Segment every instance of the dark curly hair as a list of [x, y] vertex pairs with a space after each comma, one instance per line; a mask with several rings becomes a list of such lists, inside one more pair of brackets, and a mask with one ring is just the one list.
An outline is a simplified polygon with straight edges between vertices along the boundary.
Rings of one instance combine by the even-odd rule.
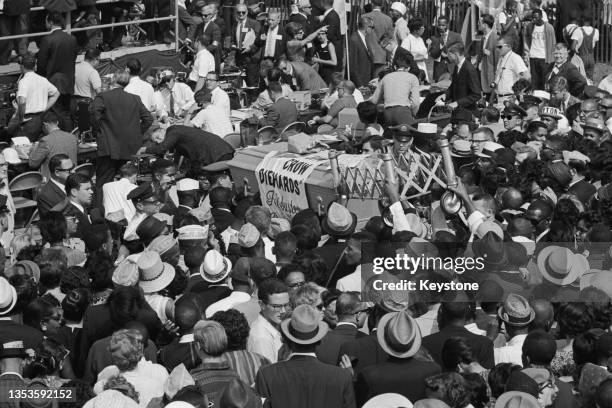
[[112, 278], [112, 274], [115, 266], [113, 260], [107, 253], [101, 252], [95, 252], [90, 254], [84, 266], [85, 269], [91, 279], [91, 290], [94, 292], [99, 292], [113, 287]]
[[35, 356], [33, 360], [30, 364], [30, 371], [34, 377], [41, 377], [54, 374], [54, 373], [59, 372], [64, 361], [68, 355], [68, 350], [60, 343], [50, 338], [45, 338], [39, 345], [34, 348]]
[[305, 272], [305, 277], [307, 281], [316, 283], [323, 286], [326, 284], [326, 280], [329, 274], [329, 266], [327, 265], [322, 257], [310, 251], [309, 251], [297, 257], [296, 262]]
[[90, 287], [90, 282], [87, 270], [85, 268], [78, 266], [71, 266], [63, 271], [60, 281], [60, 288], [63, 293], [67, 293], [72, 290], [77, 289]]
[[227, 351], [242, 350], [246, 349], [247, 340], [249, 335], [249, 325], [244, 314], [234, 309], [230, 309], [226, 311], [217, 311], [210, 319], [218, 322], [224, 327], [227, 337], [228, 342]]
[[449, 337], [444, 343], [442, 348], [441, 357], [443, 368], [447, 371], [457, 371], [457, 365], [461, 363], [468, 364], [472, 363], [474, 360], [470, 346], [466, 343], [465, 339], [458, 337]]
[[580, 291], [580, 298], [591, 310], [593, 318], [591, 328], [598, 328], [606, 330], [612, 325], [612, 301], [608, 295], [600, 289], [595, 287], [588, 287]]
[[71, 380], [66, 383], [62, 385], [61, 389], [68, 389], [73, 390], [74, 401], [68, 400], [60, 400], [58, 407], [61, 408], [79, 408], [83, 406], [86, 402], [95, 397], [92, 387], [86, 382], [82, 380]]
[[560, 199], [557, 203], [554, 209], [552, 220], [553, 221], [559, 220], [564, 222], [568, 225], [573, 226], [577, 225], [580, 218], [580, 213], [577, 207], [571, 200], [567, 199]]
[[518, 365], [510, 363], [501, 363], [494, 366], [489, 372], [488, 376], [487, 381], [491, 390], [492, 397], [497, 398], [505, 392], [506, 384], [511, 374], [516, 371], [521, 371], [522, 367]]
[[559, 338], [573, 338], [591, 328], [593, 320], [591, 308], [583, 303], [575, 302], [561, 303], [556, 312], [556, 319], [559, 325]]
[[438, 394], [442, 396], [443, 401], [447, 403], [452, 408], [463, 408], [470, 403], [470, 394], [467, 387], [467, 383], [463, 377], [460, 374], [452, 372], [446, 372], [426, 378], [425, 382], [428, 388], [437, 391]]
[[579, 381], [581, 374], [582, 367], [587, 363], [597, 364], [597, 359], [595, 351], [596, 344], [599, 338], [604, 332], [604, 330], [598, 328], [594, 328], [580, 334], [575, 338], [572, 344], [573, 359], [574, 361], [575, 367], [573, 375], [575, 381]]
[[43, 248], [42, 246], [37, 244], [38, 245], [33, 245], [22, 248], [18, 253], [16, 257], [17, 261], [29, 260], [34, 262], [39, 263], [40, 255]]
[[17, 302], [12, 311], [14, 313], [18, 313], [24, 310], [25, 307], [31, 302], [38, 297], [38, 286], [34, 278], [27, 275], [19, 274], [11, 276], [8, 280], [11, 285], [16, 289], [17, 297]]
[[488, 388], [486, 383], [484, 379], [480, 374], [474, 373], [463, 373], [461, 374], [465, 381], [468, 390], [469, 400], [474, 408], [484, 408], [489, 401], [488, 392]]

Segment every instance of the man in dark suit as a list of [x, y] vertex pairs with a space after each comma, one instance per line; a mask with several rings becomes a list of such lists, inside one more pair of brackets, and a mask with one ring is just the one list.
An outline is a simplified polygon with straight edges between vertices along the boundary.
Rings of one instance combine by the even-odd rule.
[[319, 360], [325, 363], [333, 365], [337, 365], [340, 360], [339, 350], [342, 345], [352, 340], [366, 336], [366, 334], [358, 330], [364, 324], [366, 315], [363, 305], [355, 293], [342, 293], [338, 298], [336, 302], [336, 313], [339, 321], [335, 329], [328, 332], [316, 349], [316, 353]]
[[326, 364], [319, 361], [314, 353], [316, 346], [327, 333], [327, 326], [321, 321], [320, 314], [316, 309], [309, 305], [299, 305], [293, 311], [290, 319], [284, 320], [281, 324], [281, 329], [286, 339], [287, 344], [293, 354], [289, 359], [261, 368], [256, 377], [255, 388], [259, 395], [268, 399], [271, 407], [292, 407], [299, 408], [322, 407], [355, 408], [355, 400], [352, 379], [348, 371], [342, 368]]
[[411, 401], [416, 401], [426, 397], [426, 388], [424, 378], [440, 373], [441, 369], [438, 364], [412, 357], [419, 351], [421, 344], [421, 335], [419, 327], [408, 311], [388, 313], [379, 322], [377, 328], [377, 339], [381, 347], [390, 356], [388, 361], [367, 367], [358, 373], [355, 387], [358, 406], [362, 405], [370, 398], [383, 393], [397, 393], [403, 395]]
[[448, 53], [448, 48], [455, 43], [459, 43], [463, 44], [463, 42], [460, 34], [448, 30], [449, 19], [445, 16], [438, 17], [437, 34], [431, 37], [431, 42], [429, 45], [429, 54], [434, 60], [433, 70], [434, 82], [438, 82], [443, 73], [452, 73], [455, 65], [449, 60]]
[[234, 224], [237, 220], [231, 211], [231, 202], [233, 193], [230, 189], [220, 186], [216, 186], [209, 193], [210, 204], [212, 208], [211, 211], [217, 231], [222, 232]]
[[154, 125], [149, 132], [151, 135], [150, 140], [146, 142], [144, 147], [140, 149], [139, 153], [146, 153], [150, 154], [161, 155], [170, 150], [174, 149], [177, 154], [189, 159], [193, 170], [198, 170], [202, 167], [219, 161], [230, 160], [233, 156], [234, 150], [232, 146], [216, 135], [197, 128], [180, 125], [176, 125], [172, 126], [167, 129], [160, 128], [159, 125]]
[[452, 108], [460, 107], [469, 110], [476, 110], [476, 103], [482, 96], [479, 74], [471, 63], [465, 56], [465, 46], [461, 43], [456, 43], [448, 48], [448, 53], [449, 61], [456, 65], [452, 75], [451, 84], [446, 94], [447, 105]]
[[352, 33], [349, 40], [350, 79], [359, 87], [367, 85], [373, 76], [373, 47], [375, 40], [373, 37], [373, 21], [368, 17], [361, 17], [358, 22], [358, 30]]
[[192, 295], [187, 294], [178, 299], [174, 306], [174, 310], [175, 322], [178, 327], [181, 336], [159, 350], [158, 363], [163, 365], [170, 372], [177, 366], [182, 363], [189, 371], [200, 364], [201, 360], [197, 351], [199, 347], [193, 337], [193, 327], [202, 318], [203, 312], [199, 308]]
[[296, 106], [296, 104], [283, 95], [283, 90], [280, 84], [275, 82], [270, 82], [268, 86], [268, 92], [272, 101], [274, 101], [273, 104], [268, 107], [264, 116], [260, 121], [261, 126], [273, 126], [280, 132], [288, 125], [298, 120], [298, 112]]
[[49, 161], [49, 169], [50, 177], [49, 181], [41, 187], [38, 193], [37, 198], [38, 209], [41, 216], [49, 212], [52, 208], [66, 199], [65, 184], [66, 180], [74, 168], [74, 164], [70, 158], [65, 154], [55, 154]]
[[317, 17], [321, 20], [320, 26], [328, 26], [327, 36], [329, 41], [333, 43], [337, 58], [336, 71], [340, 71], [343, 69], [344, 47], [343, 35], [341, 31], [341, 25], [340, 18], [336, 11], [333, 8], [334, 0], [322, 0], [321, 4], [325, 11], [321, 16]]
[[452, 293], [456, 298], [441, 303], [438, 319], [440, 331], [423, 338], [423, 346], [429, 351], [435, 362], [442, 365], [441, 356], [442, 348], [446, 340], [451, 337], [458, 337], [463, 338], [470, 347], [474, 357], [484, 368], [492, 368], [494, 364], [493, 342], [487, 337], [475, 334], [469, 331], [464, 327], [467, 321], [467, 317], [472, 312], [473, 304], [468, 301], [467, 295], [463, 292]]
[[192, 41], [194, 41], [201, 36], [201, 32], [210, 38], [210, 43], [207, 47], [208, 51], [215, 57], [215, 66], [219, 67], [221, 50], [223, 46], [223, 31], [221, 27], [215, 23], [216, 16], [215, 7], [213, 4], [207, 4], [201, 8], [201, 11], [203, 22], [196, 27], [192, 36]]
[[153, 118], [150, 112], [143, 104], [140, 97], [125, 92], [124, 87], [128, 85], [130, 80], [130, 74], [124, 71], [119, 71], [115, 76], [115, 81], [119, 87], [100, 94], [95, 99], [93, 105], [94, 119], [99, 132], [97, 136], [98, 156], [96, 162], [96, 202], [100, 207], [102, 203], [102, 187], [105, 183], [113, 181], [119, 167], [132, 158], [142, 145], [143, 135], [153, 122]]
[[[68, 232], [71, 235], [83, 238], [83, 231], [87, 230], [92, 225], [92, 219], [90, 215], [90, 207], [92, 203], [93, 193], [92, 184], [89, 178], [77, 173], [71, 175], [66, 180], [65, 187], [67, 195], [66, 200], [52, 208], [51, 211], [62, 212], [67, 217], [74, 217], [76, 221], [76, 225], [72, 225], [68, 221]], [[97, 218], [94, 214], [94, 219], [103, 219], [96, 210]]]
[[[21, 0], [5, 0], [4, 5], [3, 12], [0, 16], [0, 36], [19, 35], [28, 32], [28, 17], [30, 10], [30, 2]], [[2, 41], [0, 44], [0, 65], [5, 65], [9, 63], [9, 59], [11, 52], [11, 45], [13, 45], [18, 55], [23, 57], [27, 52], [27, 47], [28, 43], [26, 38], [22, 38], [11, 41]]]
[[246, 70], [246, 80], [247, 86], [257, 86], [259, 78], [259, 63], [261, 59], [261, 49], [257, 46], [256, 39], [260, 36], [261, 28], [259, 22], [248, 17], [248, 10], [246, 4], [237, 4], [235, 12], [235, 22], [231, 33], [232, 45], [236, 53], [236, 64]]
[[563, 43], [558, 43], [555, 47], [553, 54], [554, 58], [554, 63], [549, 66], [545, 75], [546, 82], [550, 81], [553, 76], [561, 76], [567, 79], [568, 85], [568, 90], [572, 96], [579, 98], [582, 94], [587, 83], [586, 78], [580, 74], [578, 68], [569, 61], [569, 52], [567, 44]]
[[280, 12], [276, 11], [270, 11], [268, 14], [267, 25], [261, 33], [256, 42], [258, 47], [262, 49], [262, 58], [266, 58], [276, 62], [281, 56], [285, 54], [286, 44], [286, 40], [284, 36], [284, 27], [280, 23]]
[[298, 12], [294, 13], [289, 16], [288, 22], [293, 22], [301, 24], [304, 30], [305, 36], [310, 35], [314, 30], [315, 25], [311, 11], [312, 11], [312, 7], [309, 0], [299, 0], [297, 4]]
[[377, 42], [381, 43], [384, 40], [388, 39], [392, 39], [394, 34], [394, 29], [393, 20], [387, 14], [383, 13], [381, 9], [384, 3], [383, 0], [373, 0], [372, 3], [373, 10], [370, 12], [363, 15], [372, 19]]
[[[74, 91], [75, 71], [75, 66], [77, 54], [77, 39], [63, 31], [64, 20], [61, 13], [53, 12], [47, 16], [46, 24], [51, 33], [44, 37], [41, 42], [39, 51], [37, 55], [37, 73], [42, 76], [49, 78], [52, 83], [57, 84], [58, 90], [62, 95], [72, 95]], [[57, 74], [63, 74], [63, 80], [54, 82], [52, 79]]]

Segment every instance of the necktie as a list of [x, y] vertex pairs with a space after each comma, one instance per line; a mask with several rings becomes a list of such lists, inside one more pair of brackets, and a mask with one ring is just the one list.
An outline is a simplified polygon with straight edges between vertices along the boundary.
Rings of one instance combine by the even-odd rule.
[[242, 48], [242, 44], [243, 38], [242, 33], [244, 25], [244, 24], [245, 23], [241, 22], [238, 27], [238, 34], [237, 32], [238, 40], [238, 47], [241, 48]]
[[275, 49], [275, 44], [276, 38], [275, 40], [274, 30], [270, 29], [267, 35], [266, 41], [265, 56], [270, 57], [274, 57]]
[[170, 90], [170, 116], [173, 117], [175, 116], [174, 107], [174, 96], [172, 90]]

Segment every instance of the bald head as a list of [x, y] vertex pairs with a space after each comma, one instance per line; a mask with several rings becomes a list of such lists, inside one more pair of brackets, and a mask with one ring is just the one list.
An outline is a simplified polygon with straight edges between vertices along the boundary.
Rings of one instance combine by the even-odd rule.
[[276, 11], [269, 11], [268, 14], [268, 21], [269, 29], [273, 29], [277, 27], [279, 25], [280, 21], [280, 12]]
[[551, 328], [554, 320], [554, 310], [552, 304], [548, 300], [542, 299], [537, 299], [530, 302], [531, 306], [535, 313], [535, 317], [533, 321], [530, 326], [530, 331], [537, 330], [543, 330], [548, 332]]
[[521, 193], [517, 188], [509, 187], [502, 195], [502, 205], [503, 209], [509, 209], [516, 210], [520, 209], [520, 208], [523, 203], [523, 198]]
[[180, 331], [182, 334], [189, 333], [197, 322], [203, 318], [202, 314], [194, 298], [188, 295], [185, 295], [178, 299], [175, 304], [175, 312], [174, 310], [175, 321], [178, 326]]
[[349, 80], [345, 80], [341, 82], [340, 87], [344, 92], [345, 95], [352, 95], [354, 92], [356, 88], [355, 84], [351, 81]]
[[353, 293], [341, 293], [336, 302], [336, 314], [340, 320], [352, 319], [355, 313], [356, 313], [360, 310], [361, 304], [360, 300], [357, 294]]

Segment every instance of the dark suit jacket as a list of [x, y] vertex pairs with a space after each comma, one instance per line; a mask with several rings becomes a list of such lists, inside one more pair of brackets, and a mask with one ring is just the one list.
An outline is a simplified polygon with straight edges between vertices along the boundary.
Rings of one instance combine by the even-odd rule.
[[183, 363], [188, 370], [195, 369], [201, 362], [198, 352], [198, 346], [197, 342], [193, 342], [179, 343], [179, 337], [169, 344], [160, 349], [158, 355], [158, 363], [162, 365], [170, 372], [177, 366]]
[[436, 363], [419, 360], [415, 358], [402, 359], [391, 357], [387, 362], [369, 366], [365, 368], [358, 373], [355, 387], [358, 406], [362, 405], [369, 399], [377, 395], [385, 393], [397, 393], [403, 395], [411, 401], [417, 401], [426, 397], [425, 392], [426, 388], [425, 383], [426, 378], [441, 372], [440, 366]]
[[220, 59], [220, 51], [223, 46], [223, 31], [213, 20], [204, 31], [205, 24], [204, 22], [198, 25], [194, 31], [193, 41], [194, 40], [199, 37], [200, 33], [204, 30], [203, 33], [207, 35], [210, 39], [210, 44], [207, 48], [213, 55], [215, 58], [216, 67], [220, 66], [219, 65]]
[[306, 16], [300, 13], [296, 13], [289, 16], [288, 22], [293, 22], [301, 24], [304, 30], [306, 36], [313, 32], [315, 25], [311, 16]]
[[414, 59], [412, 55], [409, 51], [402, 47], [398, 46], [395, 51], [391, 64], [392, 67], [396, 67], [397, 63], [398, 55], [405, 54], [410, 56], [409, 60], [412, 61], [409, 68], [409, 72], [416, 76], [422, 84], [426, 80], [426, 76], [425, 72], [420, 69]]
[[190, 292], [195, 295], [194, 299], [200, 308], [200, 309], [205, 311], [209, 306], [216, 302], [229, 296], [232, 291], [228, 286], [212, 284], [203, 280], [203, 281], [194, 285], [190, 288]]
[[427, 336], [422, 339], [422, 344], [430, 353], [436, 363], [442, 366], [441, 353], [444, 342], [451, 337], [459, 337], [464, 338], [471, 349], [473, 355], [482, 366], [489, 369], [495, 365], [494, 361], [493, 344], [491, 340], [487, 337], [474, 334], [463, 327], [451, 326], [444, 328], [438, 332]]
[[75, 72], [75, 66], [77, 54], [77, 42], [76, 38], [61, 30], [56, 30], [44, 37], [41, 42], [39, 51], [37, 55], [37, 73], [42, 76], [49, 78], [57, 74], [62, 74], [66, 79], [60, 83], [65, 83], [65, 85], [57, 89], [62, 94], [73, 94], [74, 90]]
[[175, 149], [176, 153], [190, 159], [192, 165], [197, 162], [204, 166], [219, 161], [223, 156], [234, 153], [234, 149], [226, 142], [218, 136], [197, 128], [180, 125], [175, 125], [167, 128], [165, 140], [159, 144], [147, 144], [146, 153], [160, 155], [171, 149]]
[[466, 59], [458, 72], [456, 66], [453, 73], [450, 87], [447, 91], [446, 98], [447, 101], [456, 101], [460, 107], [470, 110], [476, 110], [476, 103], [482, 96], [482, 87], [481, 89], [479, 74], [469, 60]]
[[153, 118], [150, 112], [143, 104], [140, 97], [125, 92], [123, 88], [115, 88], [97, 96], [93, 103], [94, 118], [99, 130], [97, 140], [99, 157], [108, 156], [114, 160], [130, 160], [142, 145], [143, 135], [153, 122]]
[[[277, 36], [281, 36], [276, 38], [275, 42], [274, 57], [274, 61], [277, 61], [281, 56], [285, 54], [286, 50], [286, 42], [285, 27], [281, 24], [279, 24], [277, 32]], [[268, 32], [268, 27], [264, 26], [261, 31], [256, 41], [257, 46], [261, 49], [261, 57], [264, 58], [265, 54], [265, 49], [267, 38], [265, 40], [260, 37], [265, 34], [267, 36]]]
[[323, 407], [346, 408], [355, 408], [355, 400], [352, 379], [347, 371], [339, 367], [322, 363], [313, 356], [299, 356], [261, 368], [256, 376], [255, 388], [258, 394], [265, 398], [269, 398], [270, 408], [316, 408]]
[[374, 365], [380, 364], [387, 361], [389, 357], [387, 353], [381, 348], [377, 340], [376, 332], [373, 332], [372, 334], [349, 341], [341, 345], [338, 355], [341, 356], [345, 354], [352, 358], [358, 359], [357, 360], [353, 367], [356, 374], [365, 368]]
[[298, 120], [298, 112], [295, 103], [285, 97], [281, 97], [268, 107], [264, 118], [261, 125], [268, 126], [273, 126], [280, 132], [288, 125]]
[[590, 200], [595, 194], [597, 190], [592, 184], [584, 180], [582, 180], [572, 185], [568, 188], [568, 192], [574, 194], [583, 204], [588, 204]]
[[[245, 59], [250, 62], [256, 62], [260, 60], [261, 56], [261, 49], [257, 45], [256, 41], [251, 47], [249, 51], [242, 53], [238, 50], [236, 56], [237, 61]], [[261, 31], [261, 26], [259, 22], [248, 17], [245, 23], [245, 29], [252, 30], [254, 31], [256, 39], [260, 37]], [[232, 44], [238, 46], [238, 43], [236, 41], [236, 33], [238, 25], [235, 20], [232, 26], [231, 36]], [[240, 41], [243, 41], [246, 34], [244, 31], [240, 33]]]
[[372, 78], [373, 58], [370, 50], [366, 48], [358, 32], [356, 31], [351, 34], [349, 41], [350, 77], [357, 87], [366, 86]]
[[0, 341], [2, 344], [13, 341], [23, 341], [25, 349], [31, 348], [34, 349], [43, 339], [43, 335], [40, 331], [25, 325], [16, 323], [10, 320], [0, 320]]
[[377, 41], [379, 42], [386, 38], [387, 39], [392, 39], [394, 34], [394, 24], [392, 19], [387, 14], [383, 13], [380, 9], [377, 9], [363, 15], [367, 17], [371, 18], [374, 24], [374, 32], [376, 36]]
[[211, 208], [211, 214], [213, 215], [214, 221], [216, 227], [219, 232], [223, 232], [237, 220], [235, 216], [229, 211], [217, 208]]
[[66, 193], [52, 181], [49, 181], [41, 187], [38, 193], [37, 197], [38, 209], [41, 216], [50, 212], [53, 207], [62, 202], [66, 199]]
[[27, 388], [27, 384], [25, 380], [21, 377], [15, 374], [8, 373], [0, 376], [0, 395], [3, 397], [0, 401], [0, 408], [20, 408], [20, 406], [23, 406], [18, 399], [11, 398], [10, 392], [16, 393], [17, 390], [23, 390]]
[[[445, 72], [453, 73], [454, 65], [450, 64], [447, 57], [442, 57], [442, 53], [446, 54], [450, 46], [456, 43], [463, 43], [461, 35], [452, 31], [448, 31], [448, 35], [445, 43], [443, 45], [441, 36], [438, 34], [431, 37], [431, 46], [429, 50], [429, 54], [432, 59], [434, 59], [433, 71], [434, 77], [434, 81], [437, 82], [442, 74]], [[435, 60], [441, 58], [440, 62]]]
[[327, 34], [328, 40], [334, 44], [334, 46], [337, 58], [337, 63], [336, 67], [342, 67], [344, 54], [344, 45], [343, 36], [341, 32], [341, 27], [340, 18], [336, 11], [332, 9], [323, 20], [319, 26], [328, 26], [328, 30]]
[[317, 358], [322, 362], [333, 365], [337, 365], [341, 356], [339, 354], [340, 348], [343, 344], [352, 340], [366, 336], [366, 334], [360, 331], [353, 325], [345, 325], [343, 324], [328, 332], [322, 340], [316, 350]]
[[[574, 66], [569, 60], [561, 66], [557, 75], [562, 76], [566, 78], [568, 82], [568, 90], [570, 93], [572, 95], [579, 98], [582, 94], [587, 83], [586, 78], [581, 75], [577, 67]], [[553, 71], [555, 65], [554, 63], [549, 65], [545, 77], [547, 81], [554, 75], [552, 71]]]

